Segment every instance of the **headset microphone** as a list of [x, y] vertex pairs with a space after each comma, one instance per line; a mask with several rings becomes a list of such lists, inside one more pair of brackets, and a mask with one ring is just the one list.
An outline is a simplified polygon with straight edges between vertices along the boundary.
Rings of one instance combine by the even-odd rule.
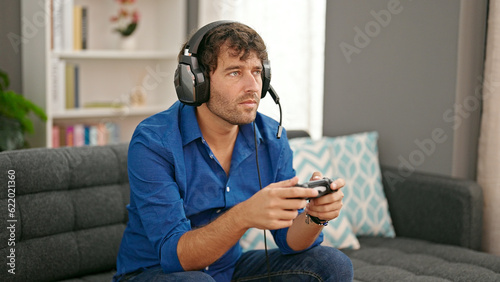
[[270, 84], [268, 90], [268, 91], [276, 104], [279, 106], [280, 114], [279, 124], [277, 133], [276, 137], [279, 139], [281, 138], [282, 130], [283, 130], [282, 123], [282, 109], [279, 101], [280, 99], [278, 95], [276, 93], [274, 89]]

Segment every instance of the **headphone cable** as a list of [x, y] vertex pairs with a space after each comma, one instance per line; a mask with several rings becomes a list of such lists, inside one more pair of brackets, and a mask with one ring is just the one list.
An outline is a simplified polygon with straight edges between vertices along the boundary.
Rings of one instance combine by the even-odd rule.
[[[262, 185], [260, 172], [258, 156], [258, 145], [256, 133], [256, 123], [254, 119], [253, 126], [255, 147], [256, 159], [257, 170], [260, 190], [262, 190]], [[263, 230], [264, 234], [264, 242], [266, 261], [267, 268], [268, 280], [269, 282], [271, 281], [270, 274], [271, 270], [270, 269], [270, 262], [268, 253], [267, 242], [267, 236], [266, 229]], [[281, 111], [281, 105], [280, 107], [280, 113]]]

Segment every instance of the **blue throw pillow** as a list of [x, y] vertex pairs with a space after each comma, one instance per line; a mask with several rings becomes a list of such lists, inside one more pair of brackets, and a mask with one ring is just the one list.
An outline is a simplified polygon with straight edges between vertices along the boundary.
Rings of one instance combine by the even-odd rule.
[[[297, 138], [290, 140], [290, 145], [294, 153], [294, 157], [293, 164], [300, 182], [301, 183], [309, 181], [313, 172], [317, 171], [321, 172], [323, 176], [330, 177], [334, 176], [334, 167], [331, 161], [332, 157], [331, 154], [330, 143], [328, 139], [322, 139], [315, 142], [309, 138]], [[323, 229], [324, 239], [323, 245], [335, 247], [341, 249], [345, 248], [356, 249], [360, 247], [359, 242], [353, 231], [346, 212], [342, 210], [340, 214], [336, 219], [332, 220], [328, 226]]]
[[377, 144], [378, 136], [378, 132], [367, 132], [352, 135], [329, 138], [326, 138], [331, 150], [333, 171], [334, 177], [341, 177], [345, 179], [346, 183], [343, 192], [345, 193], [343, 211], [347, 214], [353, 230], [356, 235], [368, 235], [388, 237], [394, 237], [395, 234], [388, 208], [388, 204], [382, 186]]

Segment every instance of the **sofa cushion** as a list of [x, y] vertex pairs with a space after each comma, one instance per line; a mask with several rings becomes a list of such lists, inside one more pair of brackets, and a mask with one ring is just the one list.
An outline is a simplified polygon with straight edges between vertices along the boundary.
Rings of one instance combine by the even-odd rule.
[[361, 246], [360, 250], [341, 250], [351, 258], [354, 268], [354, 281], [500, 281], [500, 257], [455, 246], [431, 243], [426, 241], [399, 237], [395, 238], [390, 238], [359, 236]]

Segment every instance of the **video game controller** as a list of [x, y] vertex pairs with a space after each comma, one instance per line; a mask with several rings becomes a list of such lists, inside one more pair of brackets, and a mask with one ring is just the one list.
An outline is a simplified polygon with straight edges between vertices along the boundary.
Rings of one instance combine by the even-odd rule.
[[323, 179], [317, 180], [312, 181], [301, 184], [297, 184], [296, 187], [310, 188], [318, 191], [318, 196], [314, 198], [318, 198], [330, 193], [335, 192], [337, 191], [331, 189], [331, 183], [335, 180], [329, 179], [331, 178], [324, 177]]

